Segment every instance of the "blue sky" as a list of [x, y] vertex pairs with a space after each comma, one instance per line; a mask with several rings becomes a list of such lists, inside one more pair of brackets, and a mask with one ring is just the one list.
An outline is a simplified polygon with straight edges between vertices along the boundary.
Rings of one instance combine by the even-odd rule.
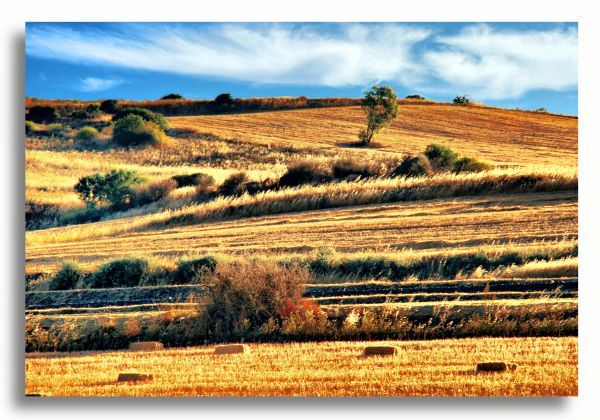
[[544, 107], [553, 112], [578, 114], [577, 57], [578, 32], [576, 23], [28, 23], [26, 27], [26, 96], [43, 98], [104, 99], [155, 99], [174, 91], [188, 98], [209, 99], [227, 91], [236, 97], [293, 96], [323, 97], [330, 96], [360, 97], [364, 90], [375, 84], [386, 84], [395, 88], [399, 96], [418, 93], [433, 99], [447, 101], [460, 94], [488, 104], [511, 108], [534, 109]]

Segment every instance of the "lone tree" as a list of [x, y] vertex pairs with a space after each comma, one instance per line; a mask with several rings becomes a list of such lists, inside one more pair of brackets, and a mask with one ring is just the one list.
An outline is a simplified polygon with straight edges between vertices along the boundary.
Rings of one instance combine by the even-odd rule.
[[398, 104], [396, 95], [393, 89], [387, 86], [373, 86], [365, 95], [362, 100], [361, 105], [367, 116], [367, 128], [361, 130], [358, 136], [363, 144], [368, 145], [376, 133], [389, 126], [398, 113]]

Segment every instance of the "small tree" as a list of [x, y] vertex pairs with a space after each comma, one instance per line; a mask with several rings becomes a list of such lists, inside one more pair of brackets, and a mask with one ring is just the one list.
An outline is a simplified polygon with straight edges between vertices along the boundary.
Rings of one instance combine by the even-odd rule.
[[453, 99], [453, 103], [459, 105], [466, 105], [471, 102], [469, 98], [466, 95], [460, 96], [461, 95], [457, 96]]
[[375, 134], [379, 132], [386, 127], [390, 125], [394, 118], [396, 118], [398, 113], [398, 107], [397, 98], [393, 89], [387, 86], [373, 86], [365, 95], [362, 100], [361, 105], [367, 116], [367, 128], [360, 131], [358, 137], [366, 146], [370, 143]]
[[227, 93], [222, 93], [217, 96], [214, 100], [214, 102], [218, 105], [228, 105], [232, 103], [233, 101], [231, 94]]

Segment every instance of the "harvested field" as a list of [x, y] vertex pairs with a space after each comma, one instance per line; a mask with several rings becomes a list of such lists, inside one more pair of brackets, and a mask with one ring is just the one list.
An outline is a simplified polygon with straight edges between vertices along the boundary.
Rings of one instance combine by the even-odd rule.
[[[404, 104], [399, 106], [399, 115], [392, 125], [375, 138], [381, 148], [365, 150], [369, 153], [396, 152], [419, 154], [429, 143], [441, 143], [463, 154], [476, 156], [500, 164], [547, 164], [577, 165], [577, 139], [578, 119], [574, 117], [482, 107], [463, 107], [446, 104], [416, 105]], [[316, 148], [329, 148], [343, 146], [356, 141], [358, 132], [364, 125], [365, 117], [360, 107], [341, 107], [227, 115], [172, 117], [168, 118], [170, 126], [176, 129], [194, 130], [200, 133], [210, 133], [227, 138], [248, 139], [264, 144], [285, 144], [293, 147]]]
[[[141, 354], [126, 352], [90, 352], [66, 354], [27, 354], [26, 393], [47, 393], [57, 396], [332, 396], [577, 396], [578, 372], [577, 364], [578, 340], [574, 337], [558, 338], [482, 338], [474, 339], [392, 342], [334, 342], [287, 344], [250, 344], [251, 353], [244, 355], [243, 365], [237, 357], [214, 356], [212, 346], [165, 350]], [[518, 364], [518, 370], [487, 374], [476, 374], [476, 364], [491, 360]], [[397, 346], [399, 355], [390, 357], [361, 357], [365, 345]], [[116, 381], [119, 372], [154, 372], [153, 382], [121, 383]]]
[[[158, 255], [178, 258], [198, 250], [211, 253], [242, 254], [246, 252], [269, 254], [286, 253], [305, 253], [324, 247], [333, 247], [342, 252], [376, 251], [381, 252], [400, 251], [408, 249], [424, 252], [445, 249], [452, 252], [471, 251], [486, 247], [511, 247], [515, 249], [541, 241], [548, 242], [566, 239], [574, 241], [578, 233], [576, 192], [522, 194], [378, 205], [316, 211], [252, 218], [237, 221], [201, 224], [184, 227], [150, 230], [132, 233], [115, 233], [107, 238], [52, 241], [48, 231], [32, 232], [27, 237], [31, 242], [26, 251], [28, 273], [53, 271], [61, 260], [68, 259], [88, 264], [131, 255], [132, 250], [148, 255]], [[69, 233], [70, 228], [57, 228], [51, 233], [60, 239], [61, 232]], [[48, 237], [48, 243], [36, 244], [38, 237]], [[83, 226], [93, 232], [94, 226]]]

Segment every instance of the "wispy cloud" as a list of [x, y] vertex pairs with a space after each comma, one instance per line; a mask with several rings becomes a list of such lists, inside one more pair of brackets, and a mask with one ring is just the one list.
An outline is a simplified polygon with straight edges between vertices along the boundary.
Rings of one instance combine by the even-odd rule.
[[543, 31], [527, 31], [523, 32], [509, 31], [495, 31], [487, 25], [477, 25], [466, 28], [456, 36], [439, 36], [434, 40], [443, 47], [435, 51], [428, 51], [423, 56], [423, 66], [442, 82], [446, 89], [450, 86], [456, 90], [468, 91], [476, 97], [491, 99], [518, 98], [528, 91], [536, 89], [564, 90], [577, 87], [578, 78], [577, 69], [577, 51], [578, 35], [575, 29]]
[[119, 85], [123, 83], [123, 81], [119, 79], [105, 79], [90, 77], [88, 77], [80, 80], [81, 83], [78, 89], [85, 92], [94, 92], [106, 90]]
[[[102, 27], [49, 24], [28, 27], [26, 50], [29, 55], [81, 63], [97, 64], [180, 74], [217, 77], [254, 83], [324, 86], [366, 86], [370, 84], [385, 81], [426, 92], [455, 93], [460, 90], [480, 99], [517, 97], [532, 89], [567, 89], [577, 86], [577, 31], [560, 29], [540, 31], [500, 31], [484, 25], [472, 25], [455, 35], [442, 35], [425, 26], [408, 26], [400, 24], [349, 24], [331, 25], [326, 31], [315, 25], [259, 24], [221, 24], [206, 26], [163, 24], [117, 24], [110, 28]], [[88, 78], [81, 82], [90, 90], [99, 90], [115, 86], [115, 80]]]

